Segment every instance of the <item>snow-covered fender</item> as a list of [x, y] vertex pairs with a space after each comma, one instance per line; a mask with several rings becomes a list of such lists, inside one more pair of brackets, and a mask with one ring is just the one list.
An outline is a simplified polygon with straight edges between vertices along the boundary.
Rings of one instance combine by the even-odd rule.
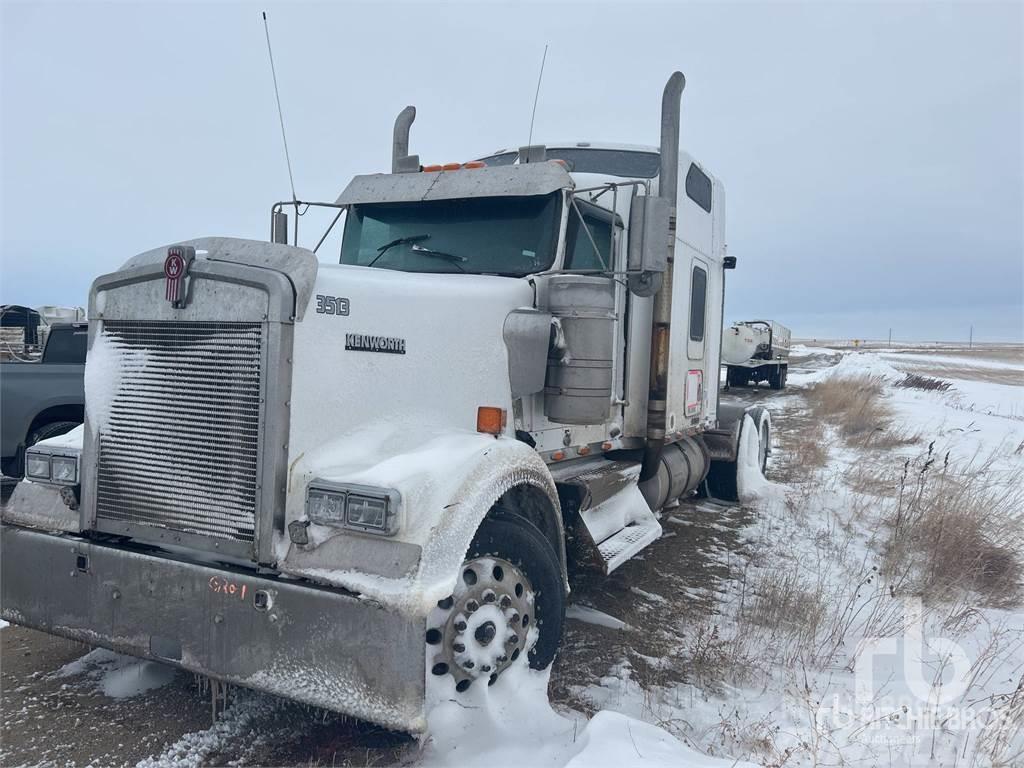
[[[396, 489], [402, 497], [398, 532], [391, 538], [313, 524], [308, 526], [309, 545], [301, 546], [284, 541], [277, 568], [285, 573], [347, 589], [411, 616], [425, 616], [437, 602], [451, 594], [467, 550], [482, 521], [508, 491], [518, 486], [530, 487], [529, 497], [535, 500], [560, 561], [563, 583], [567, 586], [563, 528], [556, 487], [545, 464], [533, 449], [511, 437], [458, 432], [433, 437], [400, 453], [387, 449], [395, 444], [391, 435], [366, 435], [355, 441], [350, 437], [344, 442], [363, 446], [345, 459], [329, 447], [303, 459], [289, 481], [295, 493], [314, 480]], [[359, 458], [368, 455], [387, 456], [371, 464]]]

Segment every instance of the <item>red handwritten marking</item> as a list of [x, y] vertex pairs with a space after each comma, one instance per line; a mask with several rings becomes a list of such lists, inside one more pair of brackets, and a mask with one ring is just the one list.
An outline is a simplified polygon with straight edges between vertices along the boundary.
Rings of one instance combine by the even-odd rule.
[[241, 600], [245, 599], [247, 589], [245, 584], [239, 584], [216, 575], [209, 578], [208, 585], [211, 591], [218, 594], [224, 594], [230, 597], [238, 596]]

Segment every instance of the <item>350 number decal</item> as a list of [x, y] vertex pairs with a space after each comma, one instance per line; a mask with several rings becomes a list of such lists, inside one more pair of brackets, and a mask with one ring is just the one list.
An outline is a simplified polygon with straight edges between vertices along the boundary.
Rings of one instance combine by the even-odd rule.
[[316, 297], [316, 313], [341, 316], [349, 316], [350, 303], [348, 298], [323, 295], [318, 294]]

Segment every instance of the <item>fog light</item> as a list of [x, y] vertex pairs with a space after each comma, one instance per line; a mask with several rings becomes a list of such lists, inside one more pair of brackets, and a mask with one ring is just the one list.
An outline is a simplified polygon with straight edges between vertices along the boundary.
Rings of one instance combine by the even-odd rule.
[[309, 522], [304, 520], [302, 521], [294, 521], [288, 524], [289, 537], [294, 544], [304, 545], [308, 544], [308, 532]]
[[50, 480], [50, 455], [31, 452], [26, 453], [26, 473], [28, 478], [36, 480]]
[[78, 482], [78, 463], [76, 457], [58, 456], [54, 455], [51, 460], [52, 471], [51, 478], [53, 482], [58, 483], [72, 485]]
[[367, 528], [385, 532], [387, 526], [388, 499], [384, 498], [373, 498], [354, 495], [349, 495], [346, 510], [346, 521], [349, 526], [360, 528]]

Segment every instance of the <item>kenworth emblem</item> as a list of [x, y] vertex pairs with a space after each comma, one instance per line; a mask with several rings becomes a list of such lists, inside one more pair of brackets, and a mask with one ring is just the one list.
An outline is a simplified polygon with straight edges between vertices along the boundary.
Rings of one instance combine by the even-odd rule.
[[345, 337], [345, 349], [352, 351], [362, 351], [397, 354], [406, 354], [406, 343], [404, 339], [391, 337], [352, 333], [347, 333]]
[[190, 266], [195, 257], [195, 249], [190, 246], [172, 246], [168, 250], [164, 265], [164, 272], [166, 280], [165, 298], [176, 308], [184, 307], [187, 303], [186, 280]]

